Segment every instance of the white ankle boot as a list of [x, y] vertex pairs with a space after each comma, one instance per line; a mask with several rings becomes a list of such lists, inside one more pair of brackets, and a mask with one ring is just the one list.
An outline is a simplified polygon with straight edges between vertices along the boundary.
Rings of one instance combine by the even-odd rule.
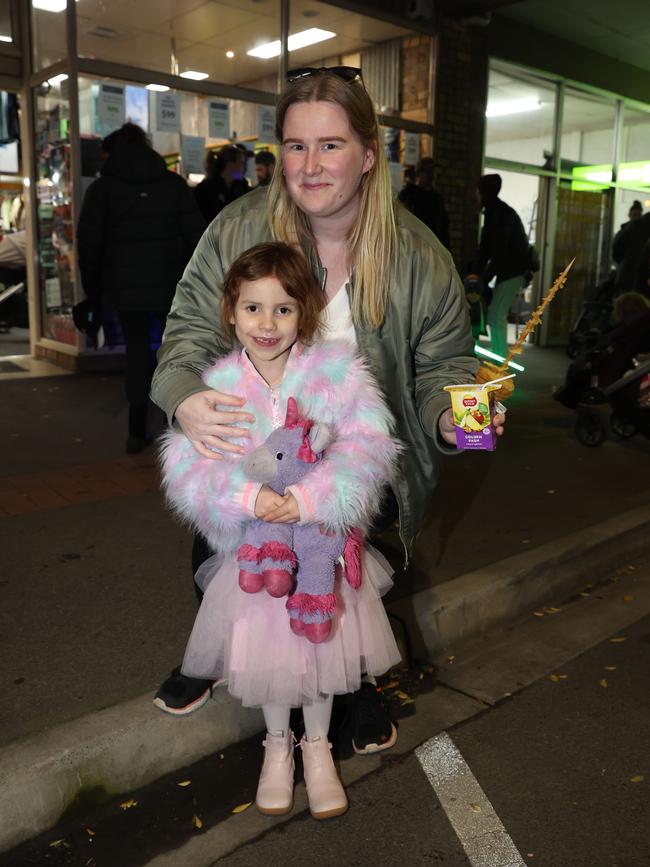
[[291, 809], [293, 804], [294, 762], [294, 747], [295, 741], [292, 731], [286, 733], [278, 734], [267, 733], [264, 741], [265, 753], [256, 796], [256, 806], [259, 812], [268, 815], [280, 815], [288, 813]]
[[331, 747], [326, 738], [319, 737], [311, 741], [303, 737], [300, 743], [303, 756], [304, 777], [307, 790], [310, 811], [314, 819], [324, 819], [344, 814], [348, 808], [348, 801], [336, 770], [331, 754]]

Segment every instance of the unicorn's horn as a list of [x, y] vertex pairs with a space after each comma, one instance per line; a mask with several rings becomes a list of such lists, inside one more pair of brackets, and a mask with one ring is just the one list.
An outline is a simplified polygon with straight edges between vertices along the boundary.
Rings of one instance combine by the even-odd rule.
[[287, 411], [284, 426], [286, 428], [290, 428], [296, 426], [298, 422], [298, 407], [296, 401], [293, 397], [289, 397], [287, 403]]

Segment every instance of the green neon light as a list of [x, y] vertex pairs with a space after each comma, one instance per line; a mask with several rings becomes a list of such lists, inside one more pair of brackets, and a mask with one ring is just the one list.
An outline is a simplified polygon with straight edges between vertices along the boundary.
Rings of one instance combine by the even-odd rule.
[[[572, 168], [572, 190], [600, 191], [612, 182], [612, 164], [598, 164], [600, 165], [579, 166]], [[633, 186], [635, 188], [650, 188], [650, 162], [643, 161], [620, 163], [618, 173], [618, 182]]]
[[[499, 356], [499, 355], [476, 344], [474, 348], [475, 353], [496, 361], [503, 363], [506, 358]], [[513, 361], [509, 361], [508, 366], [516, 370], [524, 372], [525, 368]]]

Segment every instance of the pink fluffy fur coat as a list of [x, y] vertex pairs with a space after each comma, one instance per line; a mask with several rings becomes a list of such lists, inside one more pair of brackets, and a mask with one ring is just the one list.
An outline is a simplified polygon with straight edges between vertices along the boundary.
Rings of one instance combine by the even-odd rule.
[[205, 370], [202, 379], [209, 388], [246, 398], [243, 409], [255, 415], [255, 424], [239, 423], [251, 430], [251, 437], [237, 440], [246, 450], [243, 457], [224, 452], [224, 460], [216, 461], [200, 456], [182, 432], [169, 428], [163, 439], [161, 451], [164, 490], [170, 504], [181, 520], [203, 535], [213, 549], [229, 554], [238, 548], [246, 523], [254, 518], [255, 500], [261, 486], [246, 479], [241, 462], [247, 453], [264, 442], [271, 431], [283, 425], [289, 396], [296, 398], [302, 417], [334, 425], [335, 437], [318, 467], [290, 488], [300, 507], [300, 523], [319, 523], [329, 530], [348, 532], [353, 528], [366, 529], [379, 509], [382, 492], [394, 473], [399, 447], [393, 436], [393, 420], [374, 379], [354, 348], [342, 342], [333, 341], [305, 347], [297, 344], [292, 349], [281, 385], [273, 391], [257, 372], [244, 351], [234, 351]]

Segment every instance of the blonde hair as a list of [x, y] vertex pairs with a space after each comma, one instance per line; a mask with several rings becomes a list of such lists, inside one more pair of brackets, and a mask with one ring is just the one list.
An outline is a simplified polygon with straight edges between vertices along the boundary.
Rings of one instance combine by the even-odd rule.
[[[358, 217], [348, 239], [349, 263], [354, 270], [354, 290], [352, 296], [352, 317], [355, 324], [378, 328], [384, 320], [393, 251], [396, 243], [396, 224], [388, 164], [380, 142], [377, 118], [370, 98], [361, 80], [345, 81], [332, 73], [320, 72], [289, 83], [279, 98], [276, 114], [276, 136], [282, 143], [284, 122], [288, 108], [295, 103], [325, 101], [337, 104], [345, 111], [351, 127], [359, 137], [364, 148], [371, 148], [375, 155], [374, 165], [362, 178], [360, 188], [361, 197]], [[308, 218], [289, 196], [281, 159], [273, 176], [268, 195], [268, 220], [275, 238], [289, 244], [304, 246], [316, 243]]]

